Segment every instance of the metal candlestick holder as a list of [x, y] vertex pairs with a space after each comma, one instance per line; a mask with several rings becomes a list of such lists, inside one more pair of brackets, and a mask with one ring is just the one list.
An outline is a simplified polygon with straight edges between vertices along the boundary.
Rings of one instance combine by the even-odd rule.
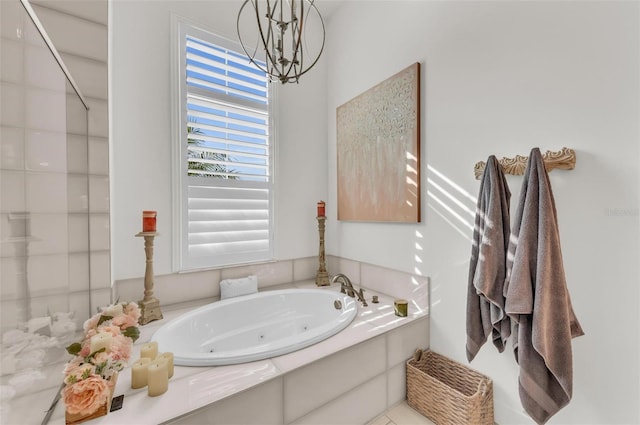
[[316, 286], [328, 286], [330, 285], [328, 273], [326, 269], [325, 254], [325, 245], [324, 241], [325, 227], [326, 216], [317, 216], [318, 223], [319, 239], [319, 267], [317, 271], [316, 280]]
[[137, 237], [144, 237], [145, 244], [146, 266], [144, 282], [145, 291], [144, 292], [144, 299], [138, 302], [141, 310], [141, 315], [139, 321], [140, 325], [144, 325], [152, 321], [162, 319], [163, 317], [160, 308], [159, 300], [153, 296], [154, 279], [153, 266], [153, 254], [154, 238], [160, 234], [156, 232], [141, 232], [135, 235]]

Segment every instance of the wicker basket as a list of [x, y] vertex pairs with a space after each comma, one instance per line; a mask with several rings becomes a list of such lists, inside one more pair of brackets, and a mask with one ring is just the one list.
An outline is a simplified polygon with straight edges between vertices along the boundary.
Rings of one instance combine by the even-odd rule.
[[413, 359], [408, 360], [406, 369], [407, 395], [408, 404], [438, 425], [458, 425], [462, 424], [485, 425], [494, 425], [494, 420], [492, 380], [485, 376], [463, 365], [434, 352], [417, 350]]

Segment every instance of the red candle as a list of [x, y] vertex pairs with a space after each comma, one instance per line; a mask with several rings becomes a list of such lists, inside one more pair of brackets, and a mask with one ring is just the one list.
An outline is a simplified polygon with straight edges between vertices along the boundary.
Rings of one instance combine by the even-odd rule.
[[142, 231], [145, 232], [156, 232], [156, 222], [157, 212], [155, 211], [143, 211], [143, 227]]
[[325, 217], [325, 202], [323, 201], [319, 201], [317, 204], [317, 216], [320, 217]]

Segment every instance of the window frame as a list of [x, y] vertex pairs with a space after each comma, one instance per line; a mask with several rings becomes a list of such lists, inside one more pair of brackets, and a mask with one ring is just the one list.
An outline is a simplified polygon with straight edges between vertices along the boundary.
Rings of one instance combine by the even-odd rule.
[[[240, 44], [236, 41], [207, 29], [200, 25], [177, 15], [171, 14], [172, 49], [170, 53], [172, 62], [172, 123], [174, 138], [172, 153], [172, 184], [173, 246], [173, 270], [179, 272], [187, 272], [269, 262], [275, 261], [275, 246], [274, 193], [276, 173], [277, 148], [274, 142], [276, 133], [275, 122], [277, 91], [275, 84], [268, 82], [268, 138], [269, 164], [267, 189], [268, 187], [269, 248], [265, 257], [236, 261], [227, 261], [220, 263], [206, 263], [193, 261], [188, 254], [189, 239], [188, 234], [189, 219], [188, 214], [188, 189], [189, 183], [187, 153], [187, 139], [188, 135], [186, 69], [186, 39], [188, 35], [234, 51], [239, 54], [245, 55]], [[228, 187], [229, 182], [221, 179], [214, 187]]]

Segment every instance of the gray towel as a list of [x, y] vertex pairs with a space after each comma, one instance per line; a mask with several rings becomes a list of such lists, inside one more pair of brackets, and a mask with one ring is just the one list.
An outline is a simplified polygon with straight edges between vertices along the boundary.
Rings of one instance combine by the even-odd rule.
[[514, 323], [514, 350], [519, 366], [519, 394], [524, 409], [538, 424], [542, 424], [570, 402], [572, 395], [572, 356], [571, 339], [584, 334], [573, 310], [566, 284], [561, 251], [555, 204], [548, 176], [539, 148], [534, 148], [530, 154], [526, 169], [509, 247], [507, 266], [507, 276], [504, 287], [506, 298], [505, 310]]
[[511, 330], [509, 317], [505, 314], [503, 288], [506, 271], [506, 256], [510, 233], [509, 210], [511, 195], [503, 171], [494, 155], [488, 158], [481, 182], [477, 203], [468, 281], [467, 308], [467, 336], [466, 349], [468, 361], [471, 362], [490, 335], [499, 352], [503, 352]]

